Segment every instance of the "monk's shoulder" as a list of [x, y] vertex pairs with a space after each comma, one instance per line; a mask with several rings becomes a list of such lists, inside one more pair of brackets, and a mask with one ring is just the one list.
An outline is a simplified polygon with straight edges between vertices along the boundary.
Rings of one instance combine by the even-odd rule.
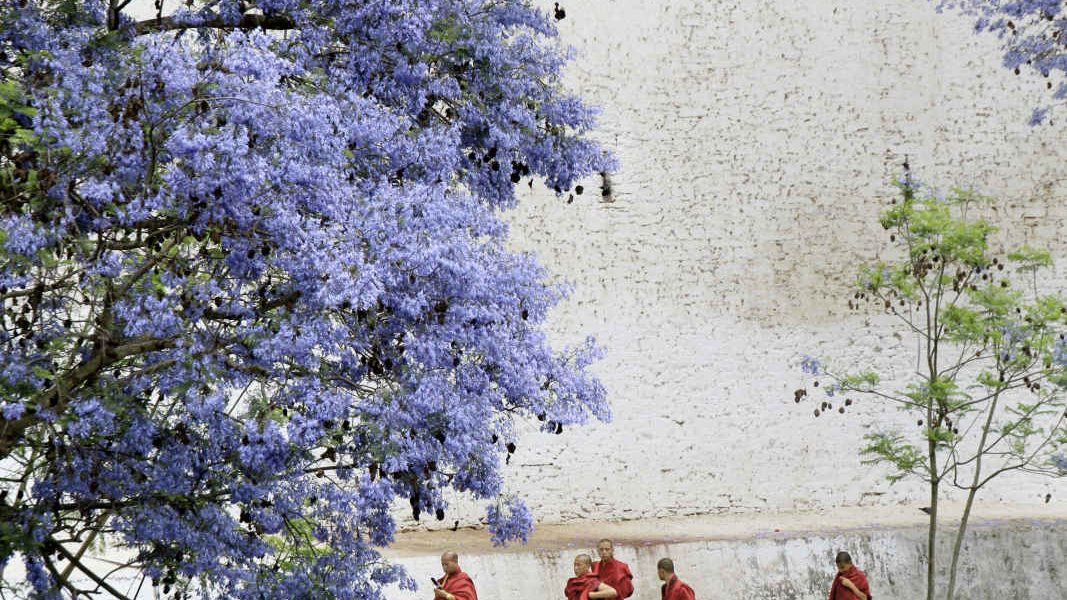
[[470, 584], [472, 586], [474, 585], [473, 580], [466, 572], [460, 571], [449, 577], [448, 583], [454, 585]]

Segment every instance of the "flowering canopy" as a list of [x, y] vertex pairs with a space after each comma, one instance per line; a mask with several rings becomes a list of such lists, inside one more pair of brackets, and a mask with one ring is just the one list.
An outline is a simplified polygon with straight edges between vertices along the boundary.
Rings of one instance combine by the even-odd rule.
[[[1057, 102], [1067, 98], [1067, 82], [1063, 77], [1067, 72], [1067, 9], [1060, 0], [938, 0], [938, 9], [950, 8], [960, 10], [976, 19], [976, 32], [994, 32], [999, 36], [1005, 47], [1004, 64], [1018, 75], [1023, 67], [1029, 67], [1049, 80], [1046, 84]], [[1035, 125], [1045, 121], [1050, 109], [1047, 105], [1034, 109], [1030, 124]], [[1053, 74], [1059, 74], [1055, 78], [1058, 83], [1054, 84], [1052, 80]]]
[[597, 351], [591, 342], [557, 354], [539, 327], [562, 292], [530, 256], [508, 252], [501, 211], [515, 205], [514, 184], [535, 175], [560, 192], [581, 176], [613, 167], [610, 158], [582, 135], [592, 124], [592, 112], [560, 89], [559, 76], [567, 57], [555, 44], [552, 19], [523, 0], [214, 0], [138, 23], [124, 13], [130, 0], [0, 0], [0, 466], [0, 565], [21, 554], [34, 595], [77, 595], [79, 587], [121, 597], [130, 593], [85, 563], [103, 537], [127, 551], [130, 568], [174, 596], [246, 598], [379, 598], [381, 585], [404, 578], [375, 553], [395, 532], [389, 506], [406, 498], [414, 514], [444, 515], [443, 490], [450, 488], [491, 500], [489, 526], [498, 541], [525, 537], [531, 518], [522, 502], [501, 496], [500, 457], [514, 450], [513, 419], [537, 417], [546, 431], [608, 415], [602, 385], [586, 370]]

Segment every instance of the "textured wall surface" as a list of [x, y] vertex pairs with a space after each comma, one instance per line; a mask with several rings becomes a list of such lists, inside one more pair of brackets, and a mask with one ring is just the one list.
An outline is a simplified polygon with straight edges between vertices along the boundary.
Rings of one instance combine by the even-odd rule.
[[[873, 597], [879, 600], [908, 600], [925, 597], [926, 536], [922, 527], [880, 527], [840, 529], [818, 533], [780, 533], [767, 529], [742, 539], [666, 540], [651, 528], [646, 532], [651, 543], [617, 542], [615, 556], [629, 564], [634, 575], [635, 592], [630, 600], [653, 600], [660, 597], [655, 564], [661, 557], [673, 558], [678, 576], [693, 587], [698, 599], [824, 600], [834, 571], [833, 558], [838, 550], [848, 550], [856, 564], [868, 573]], [[977, 520], [964, 547], [958, 579], [957, 597], [971, 599], [1010, 598], [1020, 600], [1049, 600], [1060, 597], [1067, 586], [1067, 520]], [[474, 579], [480, 598], [562, 598], [563, 583], [573, 574], [571, 563], [579, 552], [593, 553], [594, 541], [519, 552], [479, 551], [460, 553], [460, 565]], [[432, 597], [428, 579], [441, 573], [437, 554], [396, 557], [421, 586], [415, 593], [391, 589], [388, 594], [392, 600], [425, 599]], [[952, 530], [944, 530], [940, 550], [946, 557], [941, 564], [948, 565]], [[938, 577], [938, 589], [943, 596], [946, 574], [943, 568]], [[435, 534], [437, 538], [448, 538], [448, 532]]]
[[[604, 110], [598, 137], [618, 154], [622, 166], [614, 178], [615, 202], [600, 203], [597, 179], [571, 204], [535, 188], [512, 218], [516, 248], [536, 251], [552, 272], [577, 286], [574, 295], [554, 312], [551, 328], [561, 344], [592, 334], [607, 348], [607, 358], [597, 366], [614, 406], [615, 422], [549, 436], [532, 432], [521, 439], [508, 476], [508, 487], [527, 496], [540, 520], [633, 518], [726, 511], [772, 511], [922, 501], [922, 488], [904, 483], [889, 488], [882, 470], [863, 465], [856, 452], [866, 431], [908, 421], [893, 409], [861, 399], [851, 414], [813, 419], [811, 404], [794, 406], [791, 392], [805, 382], [796, 364], [804, 353], [835, 358], [838, 366], [876, 365], [900, 377], [909, 373], [916, 339], [892, 329], [885, 317], [847, 311], [848, 286], [860, 261], [884, 255], [889, 243], [876, 222], [906, 155], [920, 178], [938, 187], [971, 186], [1000, 199], [987, 213], [1001, 225], [998, 243], [1048, 245], [1064, 265], [1067, 158], [1063, 126], [1029, 128], [1031, 108], [1045, 99], [1044, 81], [1003, 70], [995, 38], [973, 36], [970, 22], [956, 14], [937, 14], [928, 0], [837, 2], [826, 0], [585, 0], [563, 3], [569, 15], [560, 24], [563, 39], [578, 51], [570, 76], [573, 88]], [[1019, 478], [986, 489], [985, 500], [1028, 503], [1067, 491], [1061, 482]], [[444, 522], [477, 520], [484, 508], [460, 500]], [[1060, 275], [1044, 287], [1067, 289]]]

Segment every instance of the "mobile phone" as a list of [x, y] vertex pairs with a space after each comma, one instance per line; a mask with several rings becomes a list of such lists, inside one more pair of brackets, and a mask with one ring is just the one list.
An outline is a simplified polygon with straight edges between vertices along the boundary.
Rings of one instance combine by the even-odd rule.
[[440, 587], [438, 580], [431, 576], [430, 579], [434, 586], [436, 588]]

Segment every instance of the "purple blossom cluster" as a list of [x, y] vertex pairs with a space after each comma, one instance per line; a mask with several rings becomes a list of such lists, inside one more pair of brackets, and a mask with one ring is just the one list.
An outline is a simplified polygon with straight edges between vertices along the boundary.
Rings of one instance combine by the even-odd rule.
[[[0, 5], [0, 301], [0, 459], [18, 484], [0, 489], [0, 529], [0, 563], [21, 552], [36, 596], [120, 593], [78, 559], [102, 531], [136, 555], [130, 565], [166, 595], [206, 598], [381, 598], [380, 587], [408, 579], [374, 550], [391, 542], [396, 526], [390, 507], [406, 501], [415, 517], [445, 518], [444, 490], [451, 488], [489, 500], [488, 519], [494, 542], [525, 539], [533, 518], [521, 500], [501, 498], [501, 458], [515, 450], [514, 420], [538, 419], [546, 431], [610, 416], [603, 387], [587, 368], [600, 352], [592, 340], [562, 352], [551, 348], [541, 327], [548, 311], [564, 294], [532, 256], [508, 251], [501, 211], [515, 205], [515, 185], [537, 177], [561, 194], [581, 176], [614, 168], [612, 158], [585, 137], [595, 114], [559, 85], [566, 59], [550, 17], [521, 0], [290, 0], [192, 2], [175, 14], [135, 23], [115, 2], [28, 0]], [[66, 565], [89, 584], [72, 583]]]
[[[974, 18], [976, 32], [992, 32], [998, 36], [1005, 48], [1004, 66], [1018, 75], [1023, 68], [1028, 67], [1048, 80], [1046, 84], [1054, 100], [1061, 101], [1067, 98], [1067, 82], [1064, 77], [1067, 73], [1067, 37], [1063, 34], [1067, 26], [1067, 7], [1059, 0], [938, 0], [938, 10], [949, 9], [958, 10]], [[1050, 111], [1048, 106], [1034, 108], [1030, 123], [1035, 126], [1045, 121]]]
[[818, 375], [823, 371], [823, 367], [818, 359], [809, 355], [804, 355], [801, 360], [800, 366], [803, 373], [814, 375]]
[[1067, 472], [1067, 456], [1060, 454], [1056, 454], [1050, 459], [1054, 467], [1058, 469], [1062, 472]]
[[525, 503], [519, 499], [510, 497], [497, 504], [489, 507], [487, 516], [488, 526], [494, 545], [505, 545], [508, 541], [521, 539], [525, 543], [533, 525], [533, 515]]

